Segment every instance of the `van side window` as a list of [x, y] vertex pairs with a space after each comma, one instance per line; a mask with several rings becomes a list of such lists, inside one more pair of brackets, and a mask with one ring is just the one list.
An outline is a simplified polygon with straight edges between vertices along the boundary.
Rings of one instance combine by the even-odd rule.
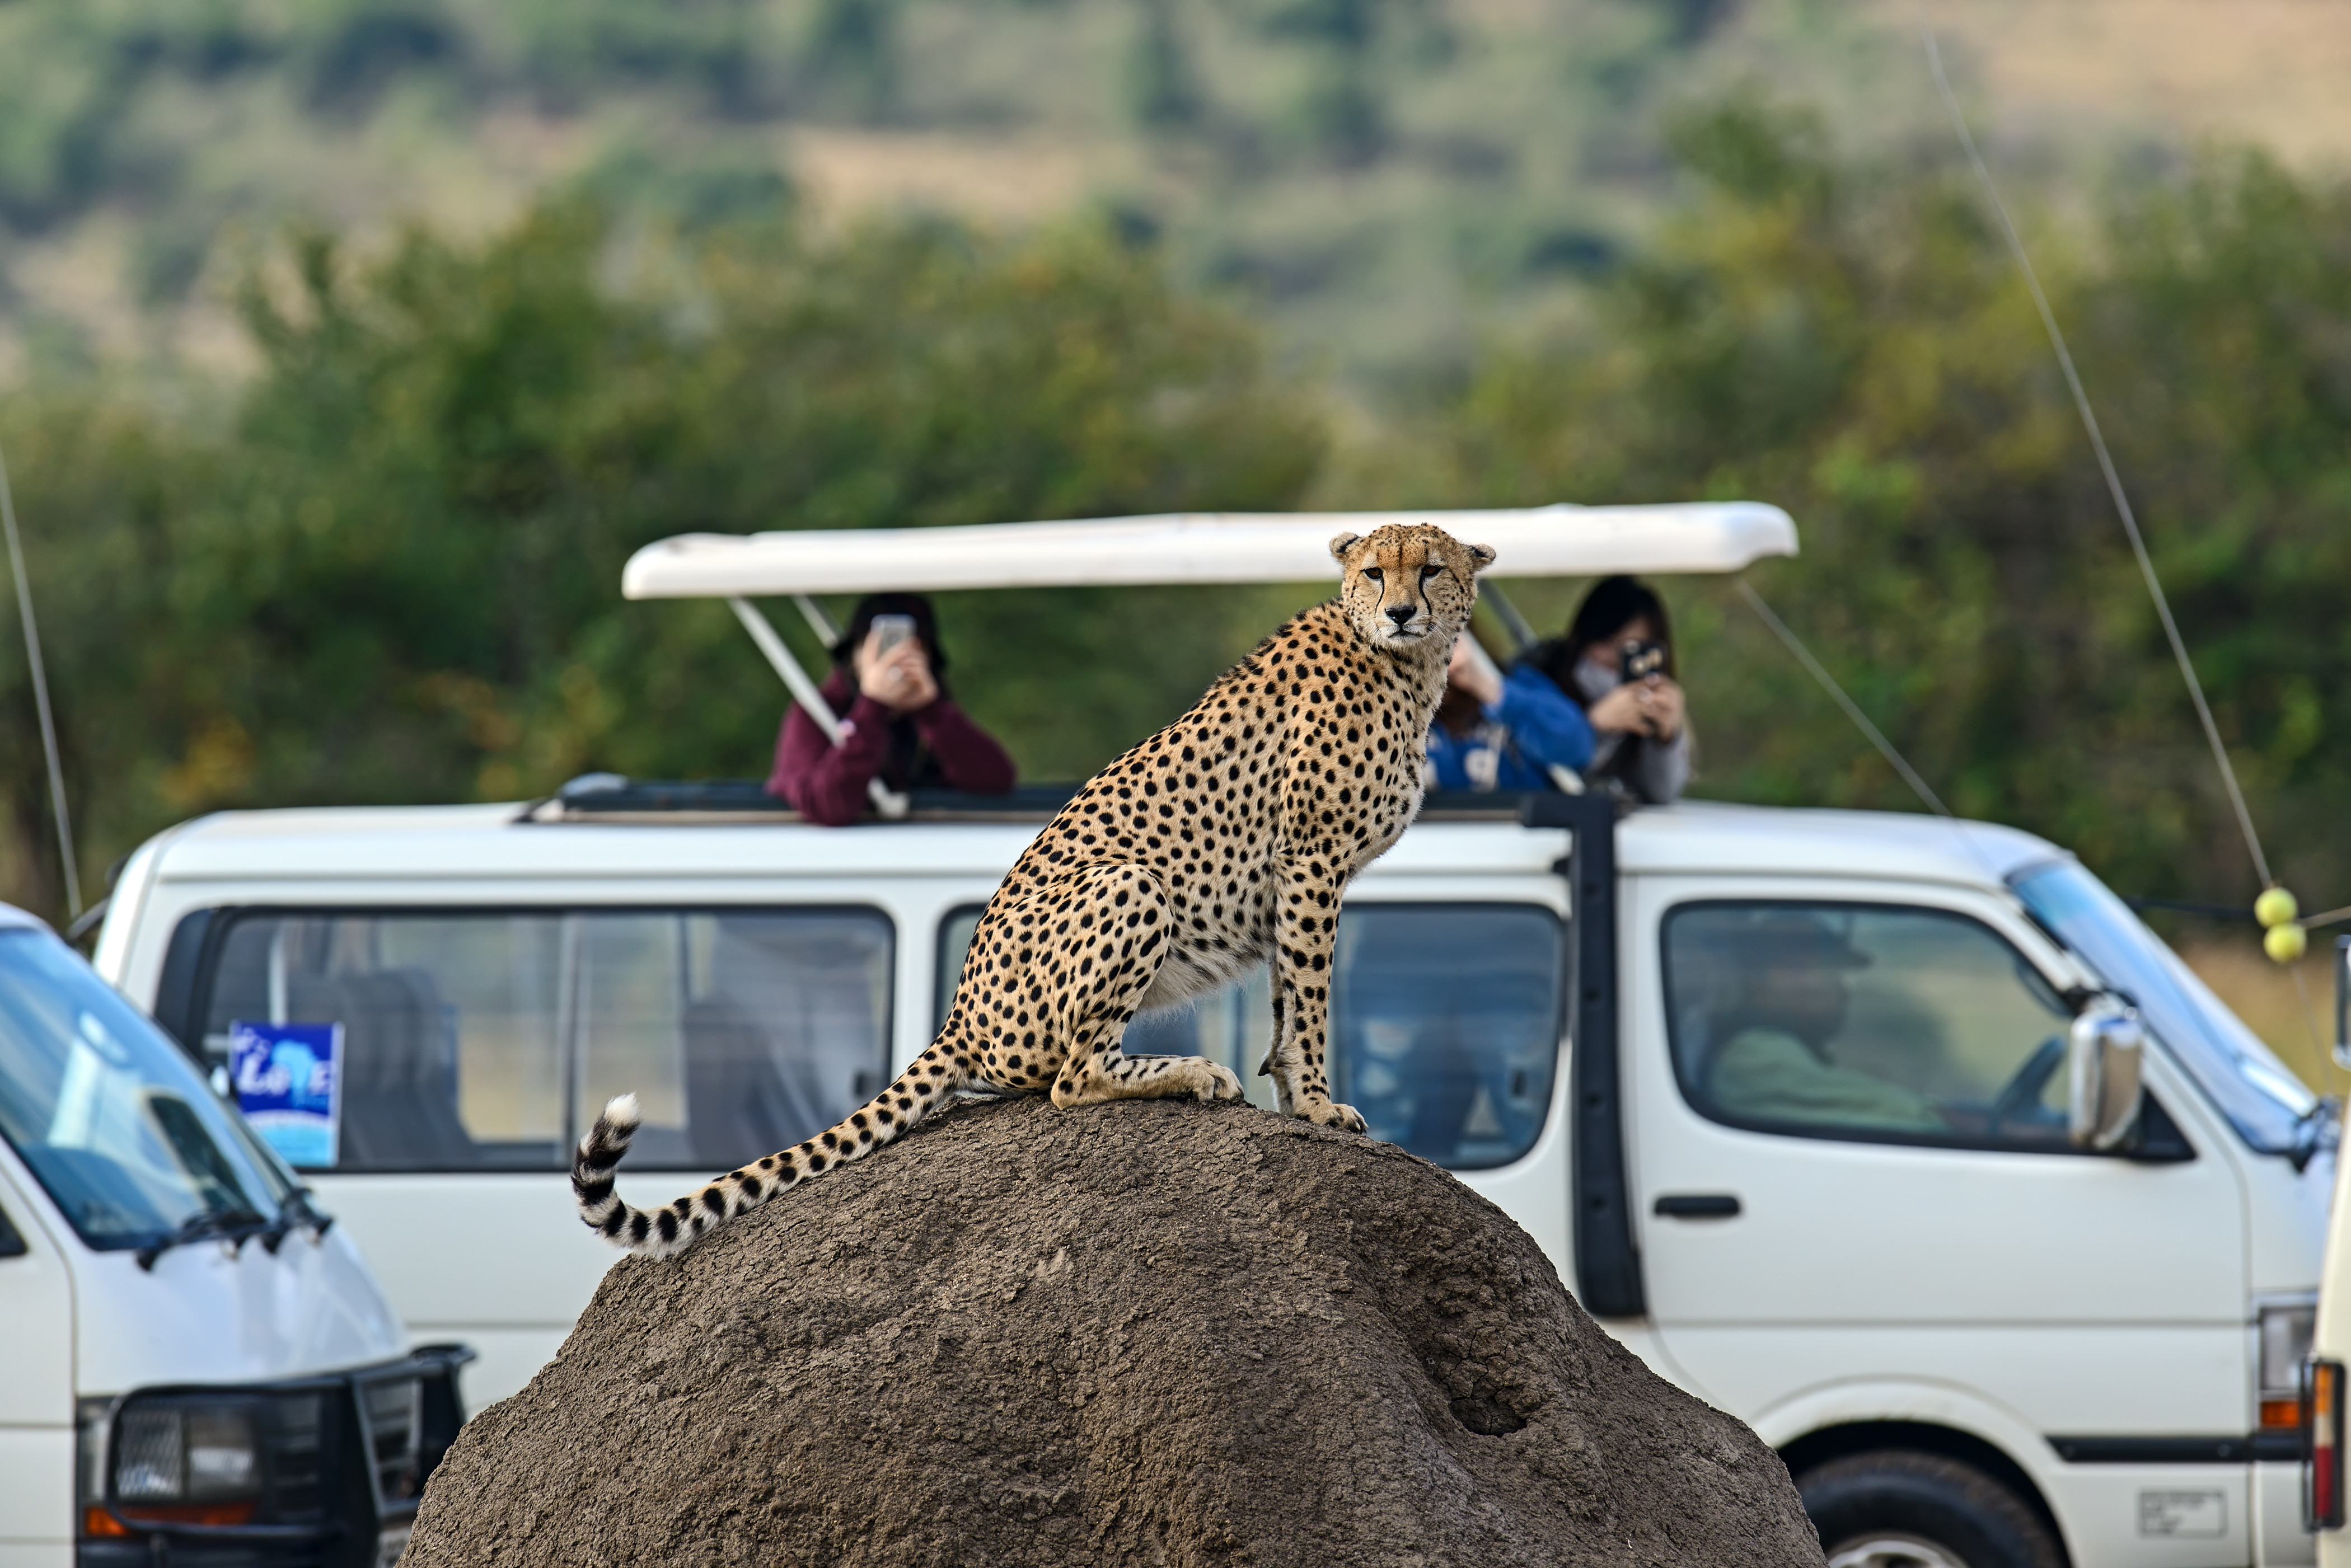
[[1563, 1024], [1562, 982], [1564, 936], [1562, 920], [1549, 909], [1531, 905], [1406, 905], [1365, 903], [1342, 911], [1332, 1002], [1333, 1097], [1361, 1110], [1372, 1134], [1451, 1169], [1489, 1168], [1516, 1161], [1532, 1147], [1548, 1115]]
[[[1454, 1169], [1489, 1168], [1523, 1158], [1541, 1133], [1551, 1103], [1562, 1024], [1563, 925], [1552, 910], [1533, 905], [1364, 903], [1345, 907], [1341, 917], [1332, 1001], [1332, 1096], [1362, 1111], [1373, 1135]], [[1271, 1039], [1268, 976], [1262, 970], [1183, 1009], [1136, 1018], [1122, 1042], [1128, 1054], [1196, 1054], [1222, 1063], [1239, 1075], [1254, 1104], [1272, 1108], [1270, 1080], [1256, 1075]], [[944, 1019], [977, 917], [977, 909], [958, 911], [941, 923], [938, 1013]]]
[[1759, 901], [1687, 904], [1667, 917], [1664, 940], [1672, 1058], [1685, 1096], [1704, 1116], [1739, 1127], [1812, 1136], [2015, 1150], [2067, 1151], [2065, 1040], [2071, 1012], [2040, 973], [2001, 937], [1971, 918], [1923, 909], [1849, 904]]
[[604, 910], [230, 912], [200, 988], [206, 1053], [223, 1057], [235, 1023], [341, 1023], [344, 1056], [337, 1171], [559, 1170], [568, 1167], [569, 1146], [606, 1098], [625, 1089], [638, 1093], [646, 1120], [632, 1163], [697, 1169], [730, 1168], [799, 1140], [844, 1116], [880, 1083], [887, 1061], [893, 926], [874, 909], [658, 911]]

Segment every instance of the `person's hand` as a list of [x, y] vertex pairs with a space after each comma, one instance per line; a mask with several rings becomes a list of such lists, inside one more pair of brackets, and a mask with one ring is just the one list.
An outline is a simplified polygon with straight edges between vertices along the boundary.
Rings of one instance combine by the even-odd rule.
[[1601, 732], [1631, 734], [1648, 734], [1649, 719], [1644, 698], [1646, 689], [1643, 684], [1637, 682], [1618, 686], [1590, 706], [1586, 715], [1593, 729]]
[[1644, 709], [1649, 726], [1647, 733], [1659, 741], [1670, 742], [1679, 735], [1686, 722], [1686, 698], [1683, 690], [1669, 677], [1659, 676], [1639, 687], [1645, 700]]
[[878, 632], [871, 632], [853, 658], [860, 692], [897, 714], [911, 713], [929, 705], [938, 695], [938, 689], [921, 640], [910, 638], [884, 654], [879, 649]]
[[1447, 683], [1471, 696], [1483, 706], [1493, 706], [1502, 699], [1502, 685], [1499, 676], [1473, 646], [1466, 630], [1457, 639], [1452, 649], [1447, 669]]

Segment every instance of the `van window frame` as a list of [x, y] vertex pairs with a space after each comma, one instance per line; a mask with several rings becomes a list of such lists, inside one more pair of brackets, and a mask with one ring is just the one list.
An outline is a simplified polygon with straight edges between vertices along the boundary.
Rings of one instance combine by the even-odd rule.
[[[952, 925], [967, 916], [974, 917], [975, 926], [992, 900], [984, 899], [976, 902], [967, 901], [949, 906], [938, 913], [934, 929], [931, 968], [935, 992], [930, 1028], [934, 1039], [943, 1027], [960, 983], [962, 967], [959, 963], [955, 977], [948, 977], [946, 967], [946, 933]], [[964, 958], [967, 962], [969, 944], [967, 940]]]
[[[899, 917], [884, 904], [840, 900], [803, 904], [757, 902], [684, 903], [670, 900], [653, 903], [436, 903], [213, 904], [184, 912], [174, 925], [173, 944], [192, 921], [203, 921], [193, 943], [194, 953], [179, 998], [160, 997], [156, 1019], [204, 1073], [215, 1065], [204, 1054], [203, 1021], [210, 1010], [222, 950], [236, 925], [254, 919], [502, 918], [581, 915], [849, 915], [878, 918], [888, 930], [887, 977], [875, 1054], [880, 1082], [891, 1081], [904, 942]], [[577, 1037], [563, 1042], [560, 1087], [562, 1134], [558, 1142], [559, 1162], [543, 1168], [496, 1168], [431, 1165], [303, 1170], [298, 1177], [361, 1179], [381, 1177], [432, 1175], [533, 1179], [564, 1174], [569, 1168], [570, 1152], [586, 1129], [577, 1123]], [[648, 1173], [696, 1172], [707, 1166], [632, 1158], [630, 1168]], [[178, 1018], [164, 1015], [162, 1002], [177, 1001], [185, 1012]]]
[[2116, 1159], [2139, 1163], [2186, 1163], [2199, 1158], [2194, 1145], [2161, 1105], [2151, 1085], [2143, 1085], [2138, 1132], [2126, 1147], [2104, 1151], [2064, 1145], [2027, 1148], [2009, 1142], [1879, 1129], [1775, 1122], [1726, 1115], [1696, 1094], [1685, 1071], [1679, 1036], [1680, 1022], [1673, 1003], [1672, 927], [1681, 914], [1712, 909], [1745, 909], [1764, 906], [1782, 909], [1922, 915], [1963, 922], [1981, 930], [2062, 998], [2066, 989], [2007, 935], [1972, 911], [1925, 902], [1779, 894], [1712, 896], [1674, 901], [1662, 910], [1657, 920], [1658, 997], [1664, 1019], [1668, 1068], [1684, 1106], [1706, 1121], [1751, 1134], [1820, 1142], [1872, 1145], [1934, 1151]]

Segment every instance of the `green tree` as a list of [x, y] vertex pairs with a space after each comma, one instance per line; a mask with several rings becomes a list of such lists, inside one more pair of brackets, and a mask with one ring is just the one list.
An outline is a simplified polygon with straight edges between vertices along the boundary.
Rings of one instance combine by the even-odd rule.
[[1138, 30], [1129, 50], [1126, 70], [1129, 106], [1135, 122], [1156, 133], [1188, 130], [1200, 120], [1207, 104], [1191, 51], [1176, 17], [1175, 0], [1142, 0]]
[[[140, 836], [201, 805], [205, 791], [192, 785], [216, 763], [214, 741], [186, 722], [183, 693], [208, 679], [201, 653], [172, 637], [187, 541], [177, 523], [188, 497], [212, 483], [210, 457], [121, 399], [91, 388], [0, 402], [0, 440], [25, 540], [84, 877], [92, 880]], [[0, 589], [0, 898], [63, 919], [67, 906], [21, 627], [12, 585]]]
[[[689, 775], [763, 774], [785, 698], [719, 605], [623, 603], [620, 569], [637, 546], [682, 531], [925, 524], [1291, 504], [1313, 474], [1322, 440], [1312, 407], [1269, 375], [1246, 327], [1173, 295], [1151, 261], [1084, 227], [999, 244], [937, 227], [883, 227], [829, 241], [784, 234], [616, 235], [593, 208], [555, 205], [479, 247], [411, 234], [379, 262], [360, 265], [319, 235], [297, 245], [289, 277], [253, 286], [247, 314], [265, 364], [218, 439], [183, 437], [125, 409], [26, 403], [5, 430], [47, 620], [86, 862], [99, 865], [160, 826], [216, 805], [527, 797], [588, 768]], [[1078, 776], [1186, 704], [1285, 597], [1092, 594], [987, 595], [942, 605], [958, 691], [1035, 774]], [[43, 870], [39, 758], [31, 748], [7, 753], [6, 895], [58, 907]], [[33, 735], [19, 654], [0, 654], [0, 701], [16, 735]], [[608, 281], [633, 254], [635, 282]]]
[[[1683, 213], [1568, 327], [1493, 355], [1440, 421], [1437, 491], [1457, 502], [1636, 501], [1739, 495], [1783, 504], [1799, 521], [1803, 556], [1753, 576], [1957, 810], [2046, 832], [2132, 891], [2250, 900], [2254, 880], [2196, 722], [2029, 300], [1974, 185], [1948, 163], [1837, 164], [1809, 119], [1743, 100], [1680, 126], [1676, 141], [1698, 184]], [[2351, 666], [2351, 638], [2331, 603], [2351, 564], [2351, 185], [2295, 178], [2260, 156], [2210, 154], [2181, 179], [2117, 192], [2091, 234], [2029, 222], [2038, 264], [2077, 355], [2280, 873], [2327, 902], [2351, 901], [2351, 844], [2337, 822], [2351, 774], [2351, 691], [2325, 673]], [[1725, 590], [1698, 581], [1674, 587], [1711, 793], [1798, 804], [1910, 805], [1899, 784]], [[1547, 616], [1564, 616], [1564, 595], [1536, 595]]]

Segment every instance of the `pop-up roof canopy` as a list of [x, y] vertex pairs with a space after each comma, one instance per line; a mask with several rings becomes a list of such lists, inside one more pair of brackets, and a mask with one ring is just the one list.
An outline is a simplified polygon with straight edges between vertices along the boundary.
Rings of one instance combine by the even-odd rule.
[[637, 552], [624, 569], [623, 594], [632, 599], [1049, 587], [1308, 582], [1335, 576], [1328, 542], [1343, 531], [1366, 534], [1384, 524], [1430, 523], [1498, 551], [1495, 575], [1513, 577], [1738, 571], [1760, 557], [1796, 554], [1795, 528], [1785, 512], [1764, 504], [1727, 503], [1667, 505], [1341, 514], [1184, 514], [1100, 520], [905, 529], [778, 532], [744, 535], [686, 535], [658, 542]]
[[[1340, 533], [1367, 534], [1385, 524], [1436, 524], [1463, 541], [1494, 547], [1497, 576], [1536, 576], [1736, 572], [1761, 556], [1793, 556], [1798, 547], [1792, 520], [1777, 507], [1750, 502], [1667, 505], [1320, 514], [1184, 514], [1111, 519], [932, 528], [773, 532], [747, 535], [684, 535], [638, 550], [624, 568], [623, 593], [630, 599], [723, 597], [810, 717], [837, 743], [841, 725], [768, 619], [747, 601], [754, 596], [792, 595], [820, 638], [830, 644], [836, 634], [810, 595], [1019, 587], [1312, 582], [1337, 576], [1328, 544]], [[902, 815], [907, 804], [874, 779], [868, 791], [884, 816]]]

